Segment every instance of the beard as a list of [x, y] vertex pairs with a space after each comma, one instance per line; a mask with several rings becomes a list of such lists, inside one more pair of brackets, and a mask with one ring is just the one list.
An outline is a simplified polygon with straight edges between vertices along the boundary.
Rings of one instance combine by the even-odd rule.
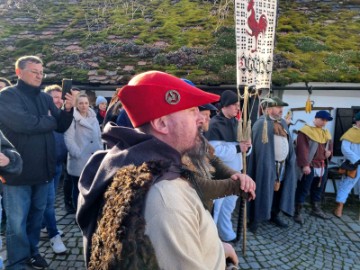
[[281, 119], [282, 118], [281, 114], [280, 116], [277, 114], [269, 114], [270, 118], [274, 119], [272, 120], [277, 120], [277, 121]]
[[195, 140], [195, 144], [191, 149], [187, 150], [185, 154], [192, 158], [197, 159], [204, 157], [206, 153], [206, 140], [203, 134], [203, 132], [201, 126], [198, 130]]
[[200, 127], [197, 134], [196, 138], [196, 142], [194, 147], [190, 149], [185, 153], [189, 158], [191, 162], [194, 166], [199, 174], [203, 177], [210, 179], [212, 178], [211, 174], [209, 171], [209, 166], [210, 166], [206, 156], [207, 150], [207, 141], [203, 134], [203, 131], [201, 127]]

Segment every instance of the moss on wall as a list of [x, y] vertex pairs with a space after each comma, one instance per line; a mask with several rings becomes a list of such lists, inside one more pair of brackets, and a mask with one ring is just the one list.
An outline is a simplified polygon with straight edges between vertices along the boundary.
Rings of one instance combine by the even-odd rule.
[[[223, 27], [219, 27], [219, 18], [215, 13], [217, 6], [209, 1], [190, 1], [154, 0], [138, 6], [134, 9], [124, 5], [124, 1], [100, 1], [90, 0], [75, 2], [61, 1], [29, 0], [27, 9], [10, 9], [0, 15], [0, 59], [5, 67], [12, 66], [18, 56], [26, 54], [37, 54], [44, 58], [45, 62], [60, 61], [46, 68], [46, 72], [54, 72], [53, 80], [72, 75], [74, 81], [85, 83], [89, 82], [88, 72], [94, 69], [113, 70], [124, 79], [135, 73], [151, 69], [157, 69], [169, 72], [179, 76], [185, 76], [197, 83], [235, 83], [235, 36], [233, 14], [233, 7], [230, 7], [228, 15], [221, 23]], [[280, 0], [275, 53], [282, 62], [275, 62], [273, 76], [273, 84], [280, 85], [301, 81], [360, 82], [360, 61], [359, 36], [360, 22], [359, 9], [351, 10], [343, 8], [334, 9], [332, 4], [315, 1], [296, 1]], [[6, 76], [14, 79], [13, 70], [9, 68], [2, 73]], [[70, 45], [80, 46], [81, 50], [75, 51], [64, 49]], [[358, 2], [354, 1], [353, 6], [360, 6]], [[51, 32], [47, 37], [44, 32]], [[130, 71], [124, 66], [131, 66]]]

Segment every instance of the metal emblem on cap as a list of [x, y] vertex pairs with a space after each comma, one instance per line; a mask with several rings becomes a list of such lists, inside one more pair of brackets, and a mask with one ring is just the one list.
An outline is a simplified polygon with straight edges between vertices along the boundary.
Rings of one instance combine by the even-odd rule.
[[180, 101], [180, 95], [178, 91], [174, 90], [170, 90], [166, 92], [165, 97], [166, 102], [171, 105], [175, 105], [179, 103]]

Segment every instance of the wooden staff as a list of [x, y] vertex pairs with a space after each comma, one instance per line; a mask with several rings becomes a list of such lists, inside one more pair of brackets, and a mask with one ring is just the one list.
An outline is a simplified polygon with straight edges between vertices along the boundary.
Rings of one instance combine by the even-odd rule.
[[[248, 105], [249, 99], [248, 86], [244, 86], [244, 90], [243, 111], [241, 119], [240, 118], [238, 128], [237, 141], [240, 142], [249, 141], [251, 138], [251, 120], [248, 121]], [[241, 198], [241, 202], [242, 214], [239, 213], [238, 225], [237, 232], [237, 241], [240, 237], [240, 230], [241, 218], [242, 220], [242, 229], [243, 233], [242, 252], [244, 257], [246, 254], [246, 246], [247, 214], [247, 194], [243, 193], [244, 194]], [[246, 174], [247, 170], [246, 156], [246, 152], [242, 152], [243, 169], [243, 173]], [[240, 94], [238, 89], [238, 95], [240, 100]]]

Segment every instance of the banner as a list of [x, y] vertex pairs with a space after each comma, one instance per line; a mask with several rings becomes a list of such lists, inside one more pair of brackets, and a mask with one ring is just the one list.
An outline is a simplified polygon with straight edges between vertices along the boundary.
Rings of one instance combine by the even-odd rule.
[[277, 0], [235, 0], [236, 37], [237, 56], [237, 85], [255, 86], [257, 89], [262, 88], [270, 88], [273, 63], [273, 57], [275, 34], [277, 11]]

